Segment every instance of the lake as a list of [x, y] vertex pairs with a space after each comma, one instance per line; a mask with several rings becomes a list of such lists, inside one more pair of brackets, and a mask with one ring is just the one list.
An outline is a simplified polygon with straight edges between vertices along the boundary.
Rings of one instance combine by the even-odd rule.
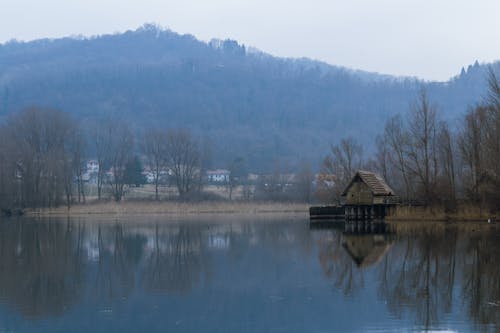
[[453, 331], [462, 332], [473, 331], [500, 332], [500, 227], [493, 225], [438, 223], [402, 223], [393, 225], [339, 224], [328, 227], [310, 228], [308, 219], [299, 218], [257, 218], [228, 215], [200, 218], [192, 217], [179, 219], [156, 217], [44, 219], [26, 218], [0, 220], [0, 332], [322, 332]]

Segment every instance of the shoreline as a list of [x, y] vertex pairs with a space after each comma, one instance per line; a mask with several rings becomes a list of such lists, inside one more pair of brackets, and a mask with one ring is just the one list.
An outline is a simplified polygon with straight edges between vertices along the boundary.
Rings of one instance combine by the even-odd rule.
[[264, 215], [268, 214], [287, 215], [302, 215], [309, 218], [308, 204], [288, 203], [252, 202], [197, 202], [193, 203], [185, 202], [149, 202], [125, 201], [120, 203], [112, 202], [93, 202], [85, 204], [74, 205], [69, 209], [66, 207], [31, 209], [24, 212], [25, 216], [61, 217], [98, 216], [106, 215], [119, 216], [156, 215], [175, 216], [198, 215]]
[[[442, 217], [444, 218], [429, 217], [413, 216], [415, 217], [408, 216], [410, 217], [387, 217], [384, 221], [387, 223], [412, 223], [410, 222], [432, 223], [437, 222], [446, 224], [447, 223], [488, 223], [488, 217]], [[500, 221], [490, 219], [492, 224], [499, 224]]]
[[[151, 216], [177, 218], [187, 216], [193, 217], [198, 216], [211, 217], [220, 216], [251, 216], [297, 217], [309, 219], [309, 210], [310, 204], [300, 203], [292, 203], [224, 201], [178, 202], [172, 201], [125, 201], [121, 202], [107, 201], [103, 202], [93, 201], [85, 204], [75, 204], [69, 210], [64, 206], [53, 208], [28, 209], [24, 211], [24, 216], [31, 217], [109, 217], [117, 218], [124, 217]], [[388, 216], [383, 220], [389, 224], [429, 222], [448, 223], [487, 223], [490, 218], [491, 225], [500, 224], [495, 214], [485, 214], [483, 210], [480, 214], [474, 209], [467, 209], [454, 214], [446, 214], [440, 208], [401, 207], [394, 215]]]
[[386, 219], [387, 222], [407, 222], [411, 221], [432, 222], [482, 222], [486, 223], [489, 221], [494, 224], [498, 222], [497, 214], [479, 206], [467, 205], [459, 205], [454, 212], [447, 212], [444, 207], [436, 206], [430, 206], [426, 207], [418, 206], [411, 206], [401, 205], [396, 207]]

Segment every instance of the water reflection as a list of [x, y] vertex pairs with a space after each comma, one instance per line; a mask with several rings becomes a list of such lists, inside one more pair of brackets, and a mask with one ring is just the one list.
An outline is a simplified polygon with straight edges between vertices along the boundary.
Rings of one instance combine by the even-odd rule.
[[210, 260], [202, 249], [205, 246], [202, 231], [197, 225], [181, 225], [177, 227], [160, 231], [159, 225], [155, 225], [155, 234], [148, 244], [146, 266], [144, 274], [144, 285], [147, 290], [159, 292], [173, 292], [184, 293], [188, 292], [200, 281], [200, 277], [204, 269], [209, 266]]
[[445, 235], [437, 233], [431, 228], [424, 227], [416, 238], [410, 234], [398, 234], [398, 249], [390, 253], [387, 258], [388, 263], [384, 267], [383, 275], [385, 278], [380, 289], [380, 294], [387, 302], [389, 310], [399, 318], [405, 310], [415, 314], [415, 322], [426, 329], [432, 328], [439, 323], [439, 314], [449, 314], [455, 277], [455, 263], [456, 233], [451, 232], [446, 235], [447, 242], [443, 241]]
[[0, 298], [5, 300], [28, 317], [33, 317], [62, 314], [80, 299], [82, 292], [84, 281], [85, 260], [82, 247], [84, 230], [82, 226], [74, 225], [70, 223], [47, 224], [31, 223], [2, 223], [0, 229]]
[[468, 299], [467, 306], [468, 314], [479, 324], [500, 323], [500, 239], [499, 234], [479, 232], [475, 232], [468, 241], [465, 247], [466, 257], [460, 261], [463, 266], [464, 276], [461, 290], [465, 298]]
[[403, 318], [405, 314], [410, 314], [416, 326], [424, 330], [439, 327], [441, 319], [464, 304], [470, 317], [478, 329], [498, 328], [500, 321], [500, 255], [500, 236], [499, 229], [475, 225], [433, 224], [410, 223], [392, 225], [356, 222], [345, 224], [343, 235], [337, 230], [325, 229], [318, 235], [319, 261], [326, 277], [334, 282], [335, 287], [340, 288], [347, 296], [360, 291], [364, 286], [364, 269], [371, 267], [376, 278], [378, 295], [386, 304], [389, 311], [397, 318]]
[[[5, 317], [5, 311], [14, 311], [27, 321], [39, 318], [65, 318], [70, 315], [84, 320], [89, 307], [116, 309], [118, 302], [131, 305], [121, 320], [134, 321], [136, 316], [151, 315], [151, 311], [137, 306], [138, 297], [180, 316], [190, 316], [193, 332], [205, 327], [200, 318], [214, 317], [213, 331], [232, 317], [244, 320], [249, 311], [259, 313], [248, 325], [254, 329], [274, 327], [278, 330], [298, 331], [302, 328], [324, 330], [333, 327], [326, 314], [331, 310], [338, 314], [335, 325], [344, 320], [344, 330], [370, 330], [369, 315], [364, 324], [346, 308], [362, 302], [379, 311], [373, 321], [380, 330], [391, 326], [424, 329], [455, 327], [460, 330], [498, 330], [500, 321], [500, 228], [474, 225], [446, 224], [339, 224], [334, 227], [310, 230], [305, 221], [230, 222], [226, 223], [196, 223], [191, 221], [142, 223], [98, 223], [86, 221], [50, 221], [24, 219], [0, 223], [0, 306], [0, 318]], [[178, 321], [158, 313], [158, 330]], [[297, 314], [282, 322], [275, 318]], [[199, 310], [199, 304], [205, 302], [207, 310]], [[238, 329], [238, 321], [227, 328]], [[343, 297], [336, 297], [331, 291], [340, 292]], [[275, 302], [283, 302], [281, 307], [274, 306]], [[324, 316], [318, 316], [318, 311], [325, 311]], [[0, 331], [7, 329], [0, 324]]]
[[134, 289], [136, 284], [136, 273], [143, 255], [144, 245], [146, 242], [146, 236], [139, 233], [127, 233], [123, 225], [116, 224], [112, 226], [97, 226], [97, 230], [90, 230], [87, 236], [86, 249], [88, 254], [88, 259], [96, 261], [96, 265], [93, 265], [95, 277], [87, 282], [92, 281], [90, 287], [92, 296], [109, 302], [114, 300], [128, 297]]
[[343, 246], [359, 268], [366, 268], [379, 262], [386, 254], [393, 244], [393, 235], [388, 224], [384, 223], [378, 223], [358, 221], [354, 221], [345, 223], [345, 228], [343, 240]]
[[471, 226], [462, 230], [456, 225], [433, 224], [422, 226], [418, 229], [418, 237], [415, 237], [414, 226], [401, 225], [397, 232], [400, 251], [393, 251], [387, 259], [391, 264], [387, 274], [390, 278], [382, 296], [386, 298], [392, 312], [399, 314], [403, 311], [410, 311], [416, 314], [417, 322], [427, 328], [440, 322], [440, 318], [452, 311], [457, 299], [463, 301], [471, 319], [478, 325], [498, 324], [500, 320], [500, 310], [490, 305], [500, 298], [500, 259], [499, 234], [497, 230]]
[[345, 235], [343, 245], [347, 252], [354, 261], [358, 267], [363, 268], [368, 267], [377, 263], [384, 257], [392, 245], [392, 243], [386, 235], [381, 235], [377, 234], [373, 235], [354, 235]]

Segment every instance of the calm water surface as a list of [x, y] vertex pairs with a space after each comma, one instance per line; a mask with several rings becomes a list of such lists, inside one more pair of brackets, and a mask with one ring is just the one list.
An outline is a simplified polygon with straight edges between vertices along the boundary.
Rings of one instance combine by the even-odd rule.
[[0, 332], [354, 332], [419, 331], [500, 331], [500, 228], [450, 224], [403, 224], [395, 226], [339, 225], [335, 228], [310, 229], [308, 219], [231, 220], [227, 218], [205, 221], [164, 221], [160, 219], [116, 221], [27, 219], [0, 221]]

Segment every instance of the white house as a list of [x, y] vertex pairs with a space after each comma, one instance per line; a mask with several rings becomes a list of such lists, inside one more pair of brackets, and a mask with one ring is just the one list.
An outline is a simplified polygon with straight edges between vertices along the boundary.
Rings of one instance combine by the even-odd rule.
[[209, 182], [220, 183], [222, 183], [229, 182], [230, 172], [229, 170], [223, 169], [218, 169], [216, 170], [209, 170], [206, 172], [207, 178]]
[[100, 171], [99, 170], [99, 165], [97, 160], [88, 160], [86, 163], [86, 168], [87, 172], [91, 173]]
[[97, 175], [99, 171], [99, 165], [97, 160], [88, 160], [86, 163], [86, 167], [85, 171], [82, 176], [82, 180], [85, 182], [92, 184], [97, 184]]

